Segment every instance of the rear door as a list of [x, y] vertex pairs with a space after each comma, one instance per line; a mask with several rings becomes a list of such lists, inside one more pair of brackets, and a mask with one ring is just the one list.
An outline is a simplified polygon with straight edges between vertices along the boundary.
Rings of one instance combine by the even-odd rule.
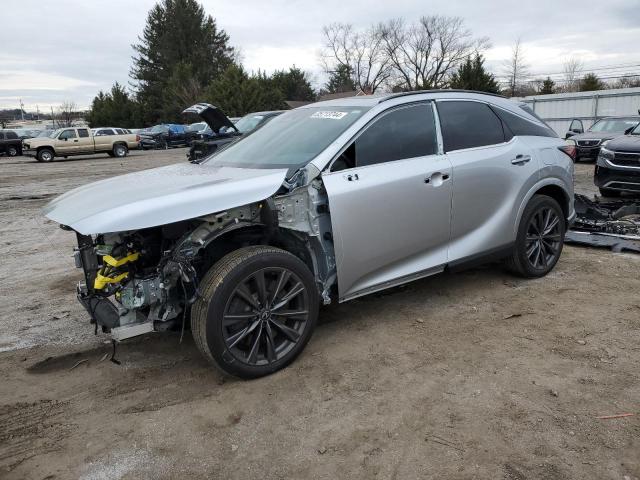
[[351, 141], [322, 177], [329, 199], [338, 277], [339, 294], [341, 301], [441, 270], [447, 259], [447, 247], [449, 238], [451, 194], [451, 167], [447, 158], [439, 153], [433, 106], [429, 101], [395, 107], [377, 117]]
[[86, 128], [78, 128], [77, 131], [78, 138], [77, 139], [76, 153], [94, 153], [94, 147], [93, 138], [90, 134], [90, 131]]
[[521, 139], [511, 133], [491, 107], [487, 103], [465, 100], [438, 100], [437, 106], [442, 132], [444, 148], [452, 166], [452, 206], [451, 239], [449, 250], [449, 261], [454, 262], [509, 247], [515, 239], [514, 225], [519, 207], [525, 195], [539, 178], [540, 164], [534, 151]]
[[5, 142], [5, 133], [1, 131], [0, 132], [0, 153], [4, 153], [6, 150], [6, 144], [9, 142]]

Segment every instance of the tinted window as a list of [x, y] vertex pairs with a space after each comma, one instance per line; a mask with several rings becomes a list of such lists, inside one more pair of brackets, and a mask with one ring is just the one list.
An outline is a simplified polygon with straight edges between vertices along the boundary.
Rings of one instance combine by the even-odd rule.
[[4, 137], [4, 133], [2, 132], [0, 132], [0, 140], [2, 140], [6, 137]]
[[125, 134], [125, 131], [122, 129], [116, 129], [117, 134]]
[[79, 129], [78, 132], [79, 137], [84, 138], [89, 136], [88, 130], [86, 129]]
[[504, 142], [505, 138], [501, 122], [494, 112], [485, 104], [471, 101], [445, 101], [437, 103], [438, 113], [440, 120], [445, 151], [449, 151], [495, 144]]
[[418, 157], [437, 153], [437, 142], [432, 108], [430, 104], [419, 104], [400, 108], [386, 114], [367, 127], [365, 131], [357, 138], [352, 146], [351, 156], [355, 159], [355, 166], [363, 166], [403, 159]]
[[102, 136], [115, 135], [114, 131], [110, 129], [101, 129], [100, 131], [99, 129], [95, 136]]
[[546, 126], [540, 125], [505, 110], [495, 107], [494, 110], [504, 123], [513, 135], [520, 136], [535, 136], [556, 137], [557, 135], [551, 129]]
[[8, 131], [5, 133], [6, 139], [17, 139], [19, 138], [16, 132], [10, 131]]
[[76, 138], [76, 134], [75, 130], [66, 130], [62, 132], [58, 138], [62, 140], [63, 139], [65, 139]]

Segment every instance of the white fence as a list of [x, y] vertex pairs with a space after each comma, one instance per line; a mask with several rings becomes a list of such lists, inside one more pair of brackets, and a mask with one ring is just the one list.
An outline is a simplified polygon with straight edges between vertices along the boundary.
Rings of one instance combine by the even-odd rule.
[[586, 129], [599, 118], [611, 116], [638, 115], [640, 110], [640, 88], [628, 88], [626, 89], [617, 89], [594, 91], [531, 96], [514, 99], [525, 102], [562, 137], [567, 131], [571, 120], [575, 118], [582, 120]]

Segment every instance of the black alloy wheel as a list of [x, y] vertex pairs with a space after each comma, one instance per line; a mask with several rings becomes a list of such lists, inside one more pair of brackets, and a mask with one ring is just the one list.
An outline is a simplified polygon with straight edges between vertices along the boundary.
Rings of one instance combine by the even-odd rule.
[[531, 266], [536, 269], [546, 269], [550, 264], [556, 260], [561, 248], [562, 235], [560, 218], [557, 212], [551, 206], [541, 206], [531, 218], [528, 225], [526, 239], [526, 250], [527, 258]]

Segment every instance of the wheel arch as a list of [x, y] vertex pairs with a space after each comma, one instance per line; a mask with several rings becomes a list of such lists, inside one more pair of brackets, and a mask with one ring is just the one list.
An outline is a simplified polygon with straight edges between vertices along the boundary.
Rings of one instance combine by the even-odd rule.
[[536, 195], [546, 195], [554, 199], [558, 202], [562, 209], [565, 219], [569, 219], [571, 212], [572, 199], [569, 194], [562, 180], [555, 178], [546, 178], [535, 184], [527, 193], [523, 199], [519, 207], [515, 223], [513, 227], [514, 235], [517, 234], [518, 229], [524, 210], [531, 199]]

